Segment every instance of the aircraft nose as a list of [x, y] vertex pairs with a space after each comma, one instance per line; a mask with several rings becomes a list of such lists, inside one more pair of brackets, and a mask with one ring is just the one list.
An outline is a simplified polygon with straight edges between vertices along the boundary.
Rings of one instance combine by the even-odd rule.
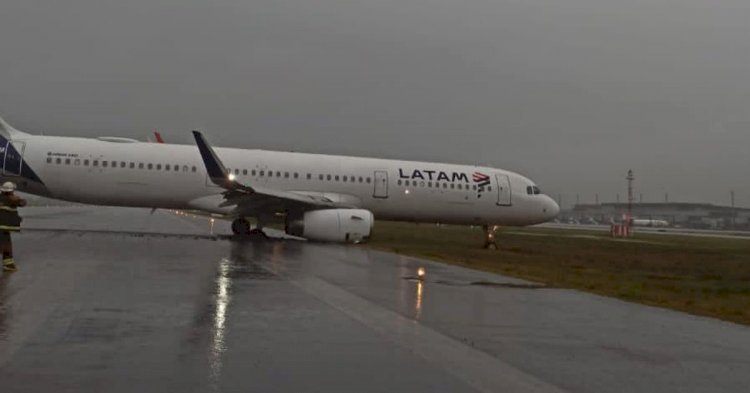
[[551, 198], [545, 195], [544, 197], [545, 199], [543, 211], [545, 215], [546, 220], [551, 220], [557, 217], [560, 211], [559, 205]]

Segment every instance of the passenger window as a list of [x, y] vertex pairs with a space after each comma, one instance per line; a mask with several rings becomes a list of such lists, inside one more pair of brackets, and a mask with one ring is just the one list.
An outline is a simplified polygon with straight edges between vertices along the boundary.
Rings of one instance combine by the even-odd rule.
[[154, 169], [153, 168], [153, 164], [152, 163], [148, 163], [147, 165], [147, 169], [150, 170]]
[[183, 165], [183, 172], [188, 172], [188, 167], [187, 165]]
[[328, 174], [326, 177], [326, 178], [329, 182], [332, 178], [332, 175]]
[[307, 173], [306, 178], [309, 180], [311, 180], [311, 176], [312, 177], [310, 173]]
[[47, 163], [52, 163], [52, 159], [51, 157], [47, 157]]
[[240, 171], [239, 169], [235, 169], [235, 175], [239, 175]]
[[[421, 184], [420, 185], [421, 187], [425, 187], [425, 182], [423, 181], [419, 183]], [[367, 179], [369, 180], [369, 178]], [[367, 182], [369, 183], [369, 181]]]
[[460, 190], [464, 188], [463, 187], [462, 184], [457, 184], [457, 188]]
[[55, 162], [58, 164], [61, 164], [62, 163], [62, 159], [60, 158], [56, 158]]
[[369, 177], [366, 178], [366, 183], [369, 183], [367, 184], [371, 183], [371, 178]]
[[347, 176], [343, 176], [342, 180], [343, 182], [347, 182], [348, 178]]
[[242, 173], [243, 175], [247, 175], [248, 174], [248, 170], [247, 169], [243, 169]]
[[428, 182], [427, 184], [428, 188], [431, 188], [432, 186], [432, 182]]
[[334, 181], [339, 181], [339, 175], [335, 175], [334, 179], [336, 180]]
[[260, 176], [263, 177], [265, 173], [262, 169], [259, 173]]
[[321, 174], [320, 173], [319, 178], [320, 181], [324, 180], [324, 176], [325, 175]]
[[193, 171], [191, 172], [196, 172], [197, 168], [194, 166], [192, 166], [191, 170]]
[[256, 170], [253, 169], [251, 172], [252, 177], [253, 176], [256, 176], [257, 173]]
[[447, 183], [443, 183], [443, 188], [446, 189], [448, 188], [448, 184]]
[[293, 178], [296, 179], [299, 177], [298, 173], [295, 172], [293, 175]]
[[451, 183], [450, 186], [451, 189], [455, 189], [455, 184], [453, 183]]
[[477, 190], [477, 186], [475, 184], [472, 188], [473, 190]]
[[268, 171], [268, 177], [273, 177], [273, 171]]
[[397, 183], [397, 185], [401, 186], [402, 185], [402, 181], [400, 180], [398, 180]]
[[79, 166], [80, 164], [80, 159], [75, 159], [74, 161], [74, 165]]
[[105, 160], [103, 160], [102, 163], [102, 167], [108, 167], [109, 162]]
[[88, 159], [84, 159], [84, 166], [88, 166], [89, 165], [89, 161]]
[[358, 178], [359, 183], [362, 183], [363, 182], [363, 178], [361, 177]]
[[116, 161], [112, 161], [111, 164], [112, 167], [115, 168], [117, 167], [117, 163]]
[[93, 160], [93, 166], [96, 167], [97, 167], [99, 163], [98, 160]]
[[168, 171], [169, 171], [171, 167], [170, 164], [165, 164], [165, 170]]
[[66, 158], [65, 160], [65, 164], [68, 165], [72, 162], [71, 161], [70, 158]]
[[139, 163], [138, 166], [139, 169], [144, 169], [144, 163]]
[[135, 164], [134, 162], [130, 162], [129, 164], [129, 168], [131, 169], [135, 168]]
[[289, 172], [284, 172], [284, 178], [289, 178]]

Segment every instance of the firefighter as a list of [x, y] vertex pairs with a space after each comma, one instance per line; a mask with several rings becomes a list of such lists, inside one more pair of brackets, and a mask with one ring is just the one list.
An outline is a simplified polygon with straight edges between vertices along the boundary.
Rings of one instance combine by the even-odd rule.
[[15, 194], [16, 185], [11, 182], [5, 182], [0, 188], [0, 240], [3, 257], [3, 271], [13, 271], [17, 270], [13, 257], [11, 237], [11, 232], [20, 231], [21, 218], [17, 211], [17, 207], [22, 207], [26, 205], [26, 201]]

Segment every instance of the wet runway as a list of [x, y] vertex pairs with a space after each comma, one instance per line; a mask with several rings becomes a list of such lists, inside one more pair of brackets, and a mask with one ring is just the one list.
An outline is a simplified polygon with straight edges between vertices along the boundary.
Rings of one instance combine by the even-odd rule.
[[[67, 208], [25, 208], [25, 231], [14, 238], [20, 272], [0, 276], [0, 388], [4, 391], [79, 391], [443, 392], [747, 392], [750, 385], [750, 328], [738, 325], [567, 290], [544, 288], [511, 278], [369, 250], [359, 246], [321, 245], [292, 240], [251, 243], [230, 240], [226, 223], [160, 211], [107, 208], [75, 207]], [[425, 282], [410, 279], [421, 266], [427, 271]]]

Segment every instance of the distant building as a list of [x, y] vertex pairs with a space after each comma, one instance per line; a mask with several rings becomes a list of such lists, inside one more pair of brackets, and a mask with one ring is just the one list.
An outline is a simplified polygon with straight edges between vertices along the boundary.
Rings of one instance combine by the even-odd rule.
[[[664, 220], [677, 227], [708, 229], [750, 229], [750, 209], [698, 203], [633, 203], [632, 208], [632, 214], [634, 218]], [[579, 204], [565, 214], [561, 215], [563, 220], [575, 220], [581, 223], [595, 223], [606, 224], [622, 221], [627, 212], [628, 203], [603, 203], [601, 204]]]

